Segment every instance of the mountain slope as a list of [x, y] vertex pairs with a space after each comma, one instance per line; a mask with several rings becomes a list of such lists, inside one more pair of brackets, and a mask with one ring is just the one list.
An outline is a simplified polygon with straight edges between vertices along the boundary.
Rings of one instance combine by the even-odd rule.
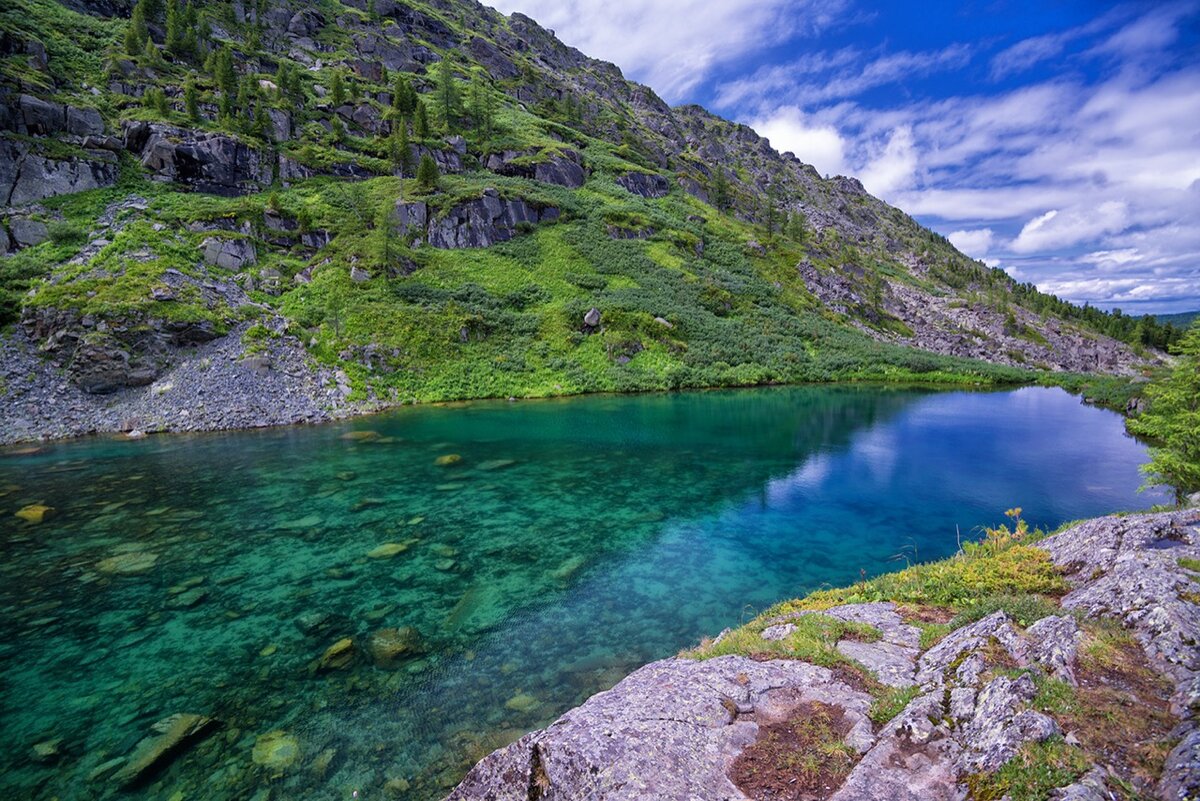
[[[1154, 359], [1100, 333], [1103, 324], [975, 262], [848, 178], [824, 179], [791, 154], [779, 154], [754, 132], [691, 105], [673, 109], [610, 64], [587, 58], [521, 14], [507, 18], [470, 0], [227, 3], [99, 0], [16, 0], [1, 14], [0, 193], [6, 205], [0, 264], [0, 323], [21, 323], [0, 352], [5, 381], [0, 405], [17, 416], [33, 404], [75, 414], [64, 430], [26, 425], [25, 436], [117, 428], [207, 428], [256, 423], [174, 395], [173, 370], [205, 370], [196, 350], [215, 340], [236, 344], [233, 361], [261, 376], [285, 368], [308, 399], [304, 420], [397, 402], [866, 378], [971, 383], [1030, 380], [1029, 368], [1134, 375]], [[142, 410], [115, 423], [96, 411], [116, 405]], [[71, 380], [46, 386], [46, 365], [63, 369]]]

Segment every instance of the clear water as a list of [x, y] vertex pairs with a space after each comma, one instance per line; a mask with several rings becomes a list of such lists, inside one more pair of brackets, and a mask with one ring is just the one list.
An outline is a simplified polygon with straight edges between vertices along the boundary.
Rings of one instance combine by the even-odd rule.
[[[1124, 434], [1120, 416], [1088, 407], [1061, 391], [1030, 388], [998, 393], [940, 393], [879, 387], [814, 387], [418, 408], [338, 426], [128, 441], [100, 439], [0, 457], [0, 621], [0, 797], [63, 800], [114, 796], [111, 774], [88, 780], [97, 766], [129, 753], [155, 722], [177, 711], [212, 715], [222, 726], [126, 797], [138, 799], [438, 799], [481, 755], [554, 718], [647, 661], [669, 655], [782, 599], [897, 567], [905, 557], [929, 560], [953, 553], [958, 529], [966, 535], [1016, 504], [1042, 525], [1160, 502], [1161, 496], [1136, 493], [1144, 448]], [[387, 670], [364, 658], [345, 670], [314, 674], [310, 666], [333, 641], [399, 625], [418, 629], [427, 652]], [[251, 760], [256, 737], [279, 729], [296, 738], [301, 755], [292, 768], [270, 771]], [[101, 573], [100, 561], [130, 552], [154, 554], [153, 566], [136, 576]], [[32, 502], [54, 506], [57, 516], [33, 526], [10, 515]], [[388, 559], [367, 558], [381, 544], [410, 542], [410, 548]], [[32, 745], [60, 739], [48, 762], [33, 760]], [[353, 430], [378, 432], [374, 439], [345, 439]]]

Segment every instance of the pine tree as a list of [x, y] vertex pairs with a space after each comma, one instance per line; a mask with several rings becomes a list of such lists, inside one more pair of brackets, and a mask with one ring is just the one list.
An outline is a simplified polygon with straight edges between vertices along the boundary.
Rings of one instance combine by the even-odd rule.
[[713, 205], [720, 210], [724, 211], [730, 208], [732, 200], [729, 182], [723, 167], [717, 166], [713, 177], [711, 194]]
[[193, 79], [189, 78], [185, 84], [184, 89], [184, 96], [185, 108], [188, 118], [193, 122], [200, 122], [200, 113], [197, 87]]
[[264, 141], [271, 141], [273, 130], [269, 116], [263, 103], [260, 101], [256, 105], [252, 130], [253, 135]]
[[1151, 461], [1143, 467], [1147, 486], [1169, 485], [1173, 488], [1177, 504], [1182, 505], [1188, 495], [1200, 491], [1200, 320], [1191, 326], [1173, 350], [1179, 357], [1169, 376], [1147, 385], [1145, 395], [1150, 407], [1142, 415], [1129, 421], [1128, 428], [1134, 433], [1147, 437], [1156, 444], [1150, 448]]
[[452, 133], [457, 132], [461, 105], [461, 100], [454, 76], [454, 66], [451, 58], [447, 57], [441, 62], [437, 92], [439, 109], [447, 132]]
[[345, 130], [344, 125], [340, 117], [335, 114], [331, 120], [331, 141], [336, 144], [342, 143], [345, 137]]
[[410, 176], [413, 172], [413, 158], [411, 145], [406, 125], [400, 124], [391, 138], [391, 145], [393, 166], [398, 170], [401, 177]]
[[147, 66], [154, 67], [159, 67], [164, 66], [162, 55], [158, 47], [151, 39], [147, 38], [142, 56], [142, 60]]
[[402, 73], [396, 77], [393, 89], [392, 107], [401, 118], [407, 119], [412, 117], [416, 110], [417, 96], [408, 77]]
[[428, 118], [428, 113], [424, 102], [417, 97], [415, 109], [414, 134], [417, 140], [422, 141], [428, 139], [430, 134]]
[[130, 21], [126, 31], [124, 43], [126, 53], [133, 58], [144, 54], [146, 43], [149, 39], [146, 15], [146, 0], [139, 0], [133, 9]]
[[175, 59], [182, 57], [183, 53], [185, 22], [184, 13], [179, 0], [167, 0], [165, 51]]
[[329, 89], [332, 102], [335, 108], [345, 104], [345, 91], [341, 71], [335, 70], [331, 76]]
[[417, 170], [416, 180], [420, 189], [426, 192], [431, 192], [437, 188], [440, 178], [440, 176], [436, 162], [430, 154], [426, 153], [422, 157]]
[[233, 65], [233, 57], [229, 46], [225, 45], [217, 54], [215, 61], [214, 76], [217, 86], [224, 95], [231, 95], [236, 91], [237, 85], [236, 76]]

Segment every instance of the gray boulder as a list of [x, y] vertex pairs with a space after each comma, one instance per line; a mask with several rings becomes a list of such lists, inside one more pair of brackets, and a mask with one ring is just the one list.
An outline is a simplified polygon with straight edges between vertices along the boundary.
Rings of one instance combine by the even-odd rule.
[[245, 239], [224, 239], [216, 237], [210, 237], [202, 242], [203, 257], [206, 264], [234, 272], [241, 270], [245, 265], [257, 263], [256, 251], [252, 241]]
[[660, 198], [666, 196], [670, 190], [670, 185], [666, 178], [656, 173], [636, 172], [631, 172], [617, 178], [615, 183], [633, 194], [648, 198]]
[[552, 207], [538, 207], [522, 199], [503, 199], [495, 189], [487, 189], [479, 199], [457, 205], [441, 216], [430, 218], [429, 207], [423, 202], [398, 202], [394, 215], [395, 224], [399, 233], [415, 244], [425, 243], [438, 249], [453, 249], [486, 247], [512, 239], [521, 225], [530, 225], [558, 219], [559, 209]]
[[868, 717], [871, 697], [838, 681], [828, 669], [793, 661], [757, 661], [729, 655], [701, 662], [673, 658], [643, 667], [609, 691], [595, 696], [545, 729], [526, 736], [481, 761], [449, 797], [449, 801], [526, 801], [535, 798], [682, 801], [746, 798], [727, 776], [733, 758], [757, 738], [760, 722], [786, 719], [800, 704], [818, 702], [839, 707], [852, 727], [845, 740], [859, 752], [867, 750], [873, 741]]
[[35, 152], [25, 143], [0, 141], [0, 205], [23, 206], [46, 198], [114, 185], [118, 176], [118, 166], [116, 154], [103, 150], [88, 151], [89, 157], [55, 158]]
[[11, 218], [9, 222], [9, 228], [13, 242], [20, 248], [36, 245], [48, 239], [48, 230], [46, 225], [39, 221], [26, 218]]

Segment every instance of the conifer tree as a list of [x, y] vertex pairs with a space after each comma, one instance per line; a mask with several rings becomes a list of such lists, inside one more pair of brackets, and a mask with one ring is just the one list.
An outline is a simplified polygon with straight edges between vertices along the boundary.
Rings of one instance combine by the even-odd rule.
[[411, 118], [416, 110], [417, 96], [408, 77], [402, 73], [396, 77], [393, 89], [392, 107], [402, 119]]
[[184, 89], [184, 98], [185, 108], [188, 118], [193, 122], [200, 122], [200, 114], [198, 96], [198, 91], [194, 79], [189, 78], [185, 84]]
[[234, 70], [232, 52], [227, 44], [216, 54], [214, 68], [214, 79], [221, 92], [225, 95], [232, 95], [236, 90], [237, 86], [236, 75]]
[[429, 153], [425, 153], [422, 157], [418, 167], [416, 177], [419, 188], [426, 192], [431, 192], [437, 188], [440, 178], [439, 170], [436, 163], [433, 158]]
[[447, 132], [452, 133], [456, 132], [458, 128], [461, 100], [455, 79], [452, 58], [448, 57], [441, 62], [437, 91], [437, 96], [440, 112]]
[[167, 0], [166, 32], [165, 47], [166, 52], [175, 59], [183, 56], [185, 21], [184, 13], [179, 0]]
[[146, 0], [139, 0], [133, 9], [129, 25], [126, 30], [124, 43], [126, 53], [133, 58], [144, 54], [146, 43], [149, 39], [146, 15]]
[[417, 98], [415, 107], [414, 128], [414, 134], [417, 139], [422, 141], [428, 138], [430, 134], [429, 128], [428, 115], [425, 104], [420, 98]]
[[335, 70], [331, 76], [329, 89], [332, 102], [335, 108], [345, 103], [345, 88], [340, 70]]
[[713, 205], [720, 210], [724, 211], [729, 209], [732, 201], [731, 192], [729, 182], [723, 167], [718, 165], [715, 169], [713, 179], [711, 192]]
[[411, 176], [413, 172], [413, 158], [411, 145], [406, 125], [400, 124], [391, 138], [391, 152], [393, 165], [399, 172], [401, 177]]

